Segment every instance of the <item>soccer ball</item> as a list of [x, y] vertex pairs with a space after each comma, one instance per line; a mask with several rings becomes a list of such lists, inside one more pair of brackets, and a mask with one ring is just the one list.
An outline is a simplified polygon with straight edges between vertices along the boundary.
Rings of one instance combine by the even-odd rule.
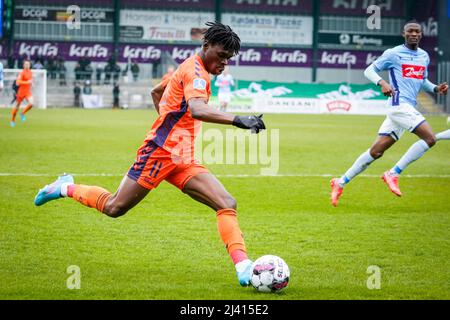
[[290, 274], [289, 268], [285, 261], [281, 258], [277, 256], [273, 255], [264, 255], [256, 260], [253, 264], [252, 269], [252, 276], [250, 281], [252, 285], [257, 291], [264, 292], [279, 292], [288, 285]]

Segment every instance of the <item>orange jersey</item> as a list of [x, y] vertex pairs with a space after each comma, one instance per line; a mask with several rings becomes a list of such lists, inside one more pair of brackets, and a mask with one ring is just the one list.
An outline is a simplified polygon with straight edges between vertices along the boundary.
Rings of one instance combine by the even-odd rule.
[[23, 83], [30, 80], [32, 80], [32, 72], [31, 70], [27, 70], [23, 69], [20, 73], [16, 81], [16, 83], [19, 87], [17, 94], [18, 97], [23, 97], [32, 95], [31, 94], [31, 83], [27, 84]]
[[194, 119], [191, 115], [188, 102], [191, 98], [204, 98], [207, 103], [211, 94], [210, 85], [210, 77], [204, 66], [202, 61], [199, 55], [194, 55], [183, 62], [173, 74], [169, 81], [159, 104], [159, 116], [153, 125], [151, 131], [147, 134], [144, 145], [151, 141], [161, 148], [169, 152], [173, 155], [178, 156], [182, 158], [189, 157], [193, 160], [194, 154], [195, 137], [201, 128], [201, 121]]

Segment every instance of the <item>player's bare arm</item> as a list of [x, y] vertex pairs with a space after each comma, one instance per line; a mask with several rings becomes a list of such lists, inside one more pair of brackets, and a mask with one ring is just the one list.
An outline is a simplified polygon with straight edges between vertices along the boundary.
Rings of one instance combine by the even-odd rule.
[[209, 106], [203, 98], [191, 98], [188, 103], [191, 111], [192, 117], [200, 121], [222, 124], [232, 124], [235, 116], [231, 114], [223, 112]]
[[382, 80], [384, 79], [380, 80], [379, 85], [381, 86], [381, 90], [385, 97], [386, 96], [391, 97], [393, 95], [394, 91], [394, 90], [390, 84], [384, 80]]
[[381, 90], [384, 95], [390, 97], [394, 94], [394, 90], [391, 85], [380, 77], [377, 71], [379, 71], [375, 68], [374, 64], [371, 64], [364, 72], [364, 74], [370, 81], [379, 86], [381, 86]]
[[155, 109], [159, 115], [159, 104], [165, 89], [167, 85], [167, 82], [162, 82], [158, 84], [152, 89], [151, 94]]

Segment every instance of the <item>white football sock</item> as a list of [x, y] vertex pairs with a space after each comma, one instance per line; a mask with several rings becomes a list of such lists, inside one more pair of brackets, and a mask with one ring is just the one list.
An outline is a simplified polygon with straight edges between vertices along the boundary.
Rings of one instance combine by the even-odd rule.
[[359, 157], [345, 174], [340, 178], [339, 183], [340, 186], [343, 187], [347, 184], [355, 177], [362, 172], [375, 160], [370, 154], [370, 149], [365, 152], [359, 156]]
[[400, 168], [396, 166], [392, 168], [389, 171], [389, 175], [392, 176], [399, 176], [402, 171], [403, 170], [399, 169]]
[[237, 272], [243, 272], [245, 270], [249, 263], [251, 263], [251, 260], [247, 259], [244, 260], [239, 262], [235, 265], [235, 267]]
[[450, 140], [450, 129], [445, 131], [444, 131], [437, 134], [436, 135], [437, 140]]
[[61, 184], [61, 188], [60, 192], [61, 196], [66, 197], [67, 197], [67, 192], [68, 186], [74, 184], [72, 183], [63, 183]]
[[411, 163], [417, 160], [421, 157], [422, 157], [424, 153], [430, 149], [430, 148], [427, 143], [423, 140], [419, 140], [411, 146], [408, 150], [403, 156], [391, 170], [390, 172], [393, 173], [399, 174]]

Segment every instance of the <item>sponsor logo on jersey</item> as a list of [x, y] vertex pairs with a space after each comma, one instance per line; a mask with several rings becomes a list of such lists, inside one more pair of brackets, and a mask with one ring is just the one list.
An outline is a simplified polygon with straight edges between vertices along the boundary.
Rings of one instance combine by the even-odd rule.
[[424, 79], [425, 68], [424, 66], [410, 65], [404, 64], [402, 65], [402, 69], [403, 77], [405, 78]]
[[205, 90], [206, 88], [206, 81], [204, 79], [200, 78], [195, 78], [193, 84], [193, 88], [196, 89], [201, 90]]

